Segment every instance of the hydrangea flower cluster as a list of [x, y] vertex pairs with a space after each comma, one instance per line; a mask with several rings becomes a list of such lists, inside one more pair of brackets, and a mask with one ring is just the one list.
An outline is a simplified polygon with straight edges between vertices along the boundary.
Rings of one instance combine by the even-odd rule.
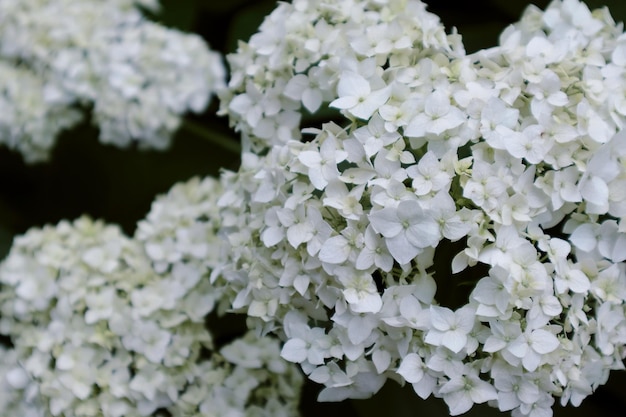
[[[218, 210], [217, 201], [223, 192], [219, 181], [211, 177], [200, 179], [196, 177], [186, 182], [174, 185], [167, 194], [157, 197], [145, 219], [139, 222], [134, 239], [142, 244], [155, 272], [171, 281], [174, 286], [182, 279], [191, 279], [199, 284], [193, 290], [188, 292], [188, 298], [183, 304], [190, 304], [199, 314], [198, 318], [203, 317], [213, 309], [216, 303], [223, 299], [222, 292], [226, 289], [209, 281], [211, 274], [218, 264], [221, 246], [217, 233], [221, 225]], [[161, 304], [164, 300], [155, 300], [155, 305]], [[161, 295], [168, 295], [167, 290]]]
[[45, 159], [59, 132], [74, 125], [82, 119], [82, 114], [77, 110], [60, 103], [46, 103], [44, 95], [44, 84], [42, 80], [27, 68], [11, 65], [4, 61], [0, 60], [0, 143], [18, 151], [23, 155], [26, 162], [34, 162]]
[[[325, 385], [318, 399], [327, 401], [370, 397], [389, 379], [411, 384], [419, 397], [441, 397], [455, 416], [482, 402], [517, 416], [550, 417], [555, 399], [576, 406], [606, 380], [611, 369], [624, 369], [626, 343], [626, 35], [606, 9], [591, 11], [579, 0], [556, 0], [544, 11], [529, 6], [519, 22], [504, 30], [498, 46], [467, 55], [456, 32], [447, 35], [441, 22], [418, 0], [297, 0], [279, 5], [250, 40], [228, 58], [233, 72], [227, 88], [220, 88], [221, 110], [243, 137], [244, 149], [240, 170], [176, 185], [156, 202], [131, 239], [117, 228], [85, 218], [31, 231], [16, 240], [9, 257], [0, 266], [0, 331], [14, 346], [0, 350], [0, 406], [18, 415], [111, 416], [167, 415], [288, 416], [296, 414], [301, 377], [295, 370], [296, 363], [312, 381]], [[152, 147], [165, 147], [182, 111], [203, 109], [210, 90], [220, 87], [221, 67], [207, 56], [199, 40], [145, 21], [135, 6], [156, 7], [156, 1], [56, 2], [0, 0], [0, 70], [30, 85], [32, 94], [14, 102], [12, 86], [1, 87], [0, 104], [29, 121], [28, 112], [36, 109], [42, 124], [56, 123], [48, 135], [74, 122], [74, 105], [92, 105], [104, 139], [122, 145], [139, 138]], [[229, 310], [246, 313], [251, 332], [215, 352], [204, 318], [218, 305], [219, 314]], [[0, 131], [16, 148], [37, 150], [32, 160], [42, 157], [53, 136], [35, 136], [38, 124], [21, 130], [0, 119]], [[304, 112], [333, 116], [321, 125], [302, 125]], [[257, 337], [274, 332], [283, 342]]]
[[[292, 364], [276, 364], [281, 360], [278, 342], [269, 340], [257, 341], [249, 336], [223, 348], [220, 355], [205, 356], [212, 348], [211, 335], [205, 327], [205, 317], [214, 305], [207, 277], [189, 267], [175, 265], [167, 271], [156, 272], [144, 250], [144, 242], [125, 237], [118, 227], [82, 218], [72, 223], [62, 222], [57, 225], [32, 230], [17, 238], [8, 257], [0, 266], [0, 334], [10, 337], [13, 347], [3, 351], [0, 404], [7, 415], [59, 416], [148, 416], [165, 409], [173, 415], [202, 415], [203, 409], [223, 410], [222, 415], [262, 415], [253, 411], [266, 401], [265, 390], [274, 393], [266, 398], [272, 407], [285, 404], [290, 409], [297, 407], [299, 396], [299, 375]], [[237, 352], [242, 344], [251, 352], [258, 354], [258, 362], [248, 363]], [[228, 392], [225, 380], [231, 382], [230, 389], [242, 380], [246, 381], [246, 391]]]
[[[280, 346], [277, 340], [269, 338], [259, 338], [250, 332], [221, 348], [220, 353], [215, 353], [208, 359], [186, 370], [187, 386], [174, 404], [167, 408], [170, 416], [177, 417], [198, 417], [210, 415], [224, 416], [267, 417], [291, 417], [299, 415], [298, 406], [303, 379], [297, 368], [280, 358]], [[7, 349], [0, 344], [0, 405], [6, 416], [35, 417], [43, 417], [52, 415], [42, 401], [37, 381], [29, 378], [23, 367], [23, 359], [17, 349]], [[109, 413], [110, 406], [103, 404], [103, 409], [93, 414], [93, 409], [77, 407], [63, 415], [96, 416], [120, 415]], [[133, 410], [122, 415], [138, 415]]]
[[[266, 18], [257, 34], [253, 35], [248, 43], [241, 42], [237, 53], [229, 55], [230, 73], [229, 89], [219, 90], [221, 112], [228, 115], [232, 125], [241, 133], [245, 148], [259, 153], [267, 147], [300, 138], [301, 108], [313, 114], [325, 103], [336, 100], [338, 87], [343, 101], [335, 103], [337, 108], [351, 107], [353, 112], [363, 118], [369, 118], [393, 93], [381, 77], [380, 67], [388, 60], [404, 70], [394, 76], [409, 78], [416, 77], [416, 71], [408, 68], [437, 51], [446, 55], [457, 55], [463, 53], [460, 38], [455, 35], [447, 36], [437, 16], [427, 12], [422, 2], [398, 0], [372, 1], [352, 0], [346, 1], [320, 0], [300, 1], [280, 5]], [[351, 87], [358, 87], [360, 96], [343, 96]], [[340, 76], [345, 80], [338, 86]], [[395, 95], [403, 94], [398, 90]]]
[[2, 409], [7, 415], [11, 415], [27, 417], [42, 417], [43, 410], [38, 400], [38, 389], [37, 384], [33, 381], [29, 381], [27, 377], [19, 367], [19, 354], [17, 350], [13, 349], [8, 349], [4, 346], [0, 344], [0, 394], [0, 405]]
[[203, 417], [208, 415], [254, 417], [290, 417], [300, 415], [298, 408], [303, 378], [296, 367], [280, 357], [281, 348], [278, 341], [271, 338], [260, 338], [252, 332], [248, 332], [244, 336], [225, 346], [208, 361], [201, 363], [190, 375], [190, 388], [181, 396], [176, 405], [171, 411], [173, 417]]
[[[101, 142], [123, 146], [136, 142], [143, 148], [165, 149], [169, 144], [173, 133], [178, 127], [183, 114], [188, 111], [200, 112], [204, 110], [212, 93], [223, 84], [224, 70], [219, 54], [210, 50], [199, 36], [167, 28], [145, 19], [135, 5], [156, 9], [159, 2], [122, 0], [108, 1], [92, 1], [60, 0], [52, 2], [41, 0], [1, 0], [0, 5], [0, 56], [5, 63], [23, 66], [36, 74], [41, 80], [43, 97], [28, 115], [36, 120], [38, 107], [81, 106], [91, 109], [93, 121], [99, 125]], [[25, 150], [14, 143], [35, 141], [26, 128], [21, 135], [1, 136], [0, 140], [19, 150]], [[25, 155], [30, 161], [43, 159], [44, 153]], [[2, 81], [9, 83], [15, 82], [10, 78]]]
[[177, 281], [156, 279], [139, 243], [125, 237], [117, 227], [82, 218], [72, 223], [62, 222], [57, 226], [31, 230], [16, 240], [0, 272], [2, 311], [0, 333], [10, 336], [19, 357], [24, 381], [34, 380], [38, 382], [40, 400], [51, 415], [98, 415], [100, 408], [108, 416], [149, 415], [157, 409], [174, 404], [186, 384], [189, 365], [197, 361], [201, 347], [211, 347], [211, 336], [204, 328], [203, 311], [187, 312], [198, 306], [183, 298], [194, 291], [201, 276], [188, 275]]
[[[389, 378], [412, 384], [419, 397], [441, 396], [454, 416], [484, 402], [516, 416], [549, 416], [556, 396], [576, 406], [608, 378], [609, 369], [623, 369], [626, 340], [626, 236], [623, 222], [626, 172], [623, 96], [625, 81], [626, 36], [605, 8], [591, 12], [580, 0], [556, 0], [544, 11], [529, 6], [519, 23], [504, 31], [499, 46], [467, 56], [420, 1], [323, 0], [279, 5], [252, 39], [229, 58], [233, 74], [229, 93], [222, 93], [224, 110], [248, 143], [239, 172], [222, 175], [225, 193], [220, 200], [225, 263], [219, 271], [235, 292], [233, 308], [248, 313], [250, 325], [265, 333], [274, 332], [285, 341], [281, 356], [300, 365], [309, 378], [324, 385], [320, 400], [369, 397]], [[440, 305], [435, 297], [447, 266], [472, 289], [465, 306]], [[305, 129], [314, 139], [302, 142], [298, 132], [301, 106], [313, 112], [325, 103], [341, 112], [343, 120]]]

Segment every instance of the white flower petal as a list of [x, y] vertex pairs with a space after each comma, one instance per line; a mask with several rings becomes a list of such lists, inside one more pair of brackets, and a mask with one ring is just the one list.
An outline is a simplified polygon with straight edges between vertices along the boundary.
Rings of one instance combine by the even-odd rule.
[[291, 339], [286, 342], [281, 351], [281, 357], [288, 361], [296, 363], [300, 363], [304, 362], [307, 358], [308, 354], [308, 348], [306, 342], [300, 339], [296, 338], [295, 339]]
[[423, 378], [424, 374], [423, 366], [423, 362], [421, 358], [418, 354], [414, 353], [410, 353], [403, 359], [401, 364], [397, 371], [397, 373], [403, 377], [407, 382], [412, 383], [417, 383]]

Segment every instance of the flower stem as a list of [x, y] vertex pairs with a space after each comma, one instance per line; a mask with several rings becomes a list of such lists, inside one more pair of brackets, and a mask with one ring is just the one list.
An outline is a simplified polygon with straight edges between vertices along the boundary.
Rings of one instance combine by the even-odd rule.
[[228, 151], [233, 154], [240, 155], [241, 153], [241, 147], [239, 143], [235, 141], [230, 137], [216, 131], [208, 129], [204, 126], [191, 120], [185, 119], [180, 127], [184, 129], [200, 138], [204, 139]]

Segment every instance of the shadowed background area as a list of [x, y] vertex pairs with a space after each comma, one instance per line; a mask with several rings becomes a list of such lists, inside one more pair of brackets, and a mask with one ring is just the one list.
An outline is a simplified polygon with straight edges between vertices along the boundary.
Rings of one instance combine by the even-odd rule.
[[[181, 129], [167, 152], [137, 150], [132, 148], [123, 150], [98, 143], [98, 131], [87, 122], [62, 135], [49, 162], [27, 166], [20, 155], [0, 146], [0, 255], [5, 256], [14, 235], [22, 233], [31, 227], [56, 222], [65, 218], [72, 219], [85, 214], [121, 225], [127, 233], [133, 233], [136, 222], [146, 214], [155, 195], [165, 192], [175, 183], [196, 176], [217, 175], [222, 168], [237, 169], [239, 157], [217, 146], [190, 129]], [[207, 40], [213, 49], [226, 53], [235, 50], [238, 39], [247, 40], [262, 20], [277, 4], [272, 0], [162, 0], [163, 12], [156, 19], [167, 25], [199, 34]], [[477, 0], [471, 1], [431, 0], [429, 10], [439, 15], [448, 29], [456, 27], [462, 35], [468, 52], [495, 45], [499, 34], [506, 25], [516, 21], [529, 2], [525, 0]], [[321, 404], [314, 401], [320, 388], [313, 383], [306, 384], [302, 410], [304, 416], [371, 417], [383, 414], [396, 417], [423, 415], [432, 416], [445, 416], [449, 414], [443, 401], [438, 399], [420, 400], [409, 387], [402, 388], [390, 381], [373, 399], [360, 401], [348, 401], [338, 404]], [[626, 374], [614, 373], [607, 385], [601, 388], [578, 408], [555, 406], [555, 416], [592, 416], [621, 417], [626, 406], [623, 393], [626, 388]], [[227, 120], [214, 116], [217, 106], [214, 101], [204, 114], [189, 119], [215, 135], [236, 141], [238, 137], [228, 128]], [[586, 0], [591, 9], [606, 5], [616, 21], [626, 21], [626, 2], [622, 0]], [[485, 405], [478, 405], [465, 415], [472, 416], [508, 416]], [[213, 328], [226, 338], [232, 328], [232, 323], [215, 322]], [[543, 9], [549, 2], [542, 0], [532, 2]]]

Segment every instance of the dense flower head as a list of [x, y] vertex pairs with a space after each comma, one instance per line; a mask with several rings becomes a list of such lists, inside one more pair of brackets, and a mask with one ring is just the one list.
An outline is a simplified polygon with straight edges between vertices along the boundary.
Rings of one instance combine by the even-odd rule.
[[[31, 230], [16, 239], [10, 254], [0, 267], [0, 333], [10, 337], [17, 360], [6, 375], [18, 375], [6, 381], [3, 388], [11, 387], [21, 393], [21, 400], [27, 403], [34, 399], [40, 405], [43, 415], [86, 416], [141, 416], [149, 415], [159, 408], [166, 408], [175, 404], [187, 385], [187, 376], [199, 360], [202, 348], [211, 348], [211, 336], [204, 326], [204, 316], [207, 303], [195, 294], [200, 277], [190, 274], [166, 279], [154, 273], [140, 243], [125, 237], [117, 227], [82, 218], [72, 223], [66, 222]], [[9, 390], [6, 395], [16, 395]]]
[[[112, 1], [40, 0], [19, 1], [3, 0], [0, 4], [0, 56], [8, 62], [27, 68], [40, 78], [42, 96], [36, 105], [43, 107], [80, 106], [91, 109], [93, 121], [100, 127], [100, 141], [125, 147], [134, 141], [144, 148], [164, 149], [169, 145], [173, 132], [178, 128], [183, 114], [188, 111], [201, 112], [206, 108], [210, 96], [223, 82], [224, 70], [219, 54], [210, 50], [199, 36], [180, 32], [148, 21], [134, 4], [150, 9], [158, 9], [158, 2], [121, 0]], [[14, 135], [2, 141], [32, 141], [26, 128], [22, 135]], [[26, 148], [14, 146], [26, 153], [28, 160], [41, 160], [46, 155], [28, 153]]]
[[270, 338], [259, 338], [254, 332], [249, 332], [225, 346], [208, 361], [203, 362], [188, 375], [190, 387], [180, 398], [176, 405], [171, 411], [173, 417], [231, 416], [252, 417], [290, 417], [299, 415], [298, 407], [303, 377], [295, 365], [287, 362], [280, 357], [280, 345], [277, 340]]
[[197, 177], [172, 187], [170, 191], [155, 200], [146, 218], [139, 223], [134, 238], [125, 237], [119, 228], [83, 217], [71, 223], [62, 220], [58, 225], [32, 229], [16, 239], [9, 255], [0, 266], [0, 335], [9, 336], [12, 347], [0, 347], [0, 405], [5, 413], [27, 417], [68, 416], [100, 416], [111, 417], [161, 415], [164, 410], [173, 417], [208, 416], [297, 416], [303, 378], [295, 365], [281, 358], [279, 340], [259, 337], [251, 331], [216, 350], [205, 319], [223, 297], [222, 281], [210, 282], [221, 246], [215, 232], [220, 228], [217, 200], [223, 193], [220, 181], [210, 177], [201, 180]]
[[[176, 184], [165, 194], [156, 198], [146, 218], [139, 222], [134, 239], [142, 245], [154, 271], [164, 279], [170, 279], [173, 284], [194, 277], [199, 280], [198, 284], [188, 292], [187, 299], [180, 302], [181, 306], [193, 307], [200, 318], [212, 311], [217, 304], [218, 315], [222, 315], [230, 308], [233, 291], [216, 269], [221, 265], [223, 241], [219, 236], [224, 220], [220, 217], [218, 202], [225, 193], [225, 182], [211, 177], [202, 178], [195, 177], [187, 181]], [[187, 370], [188, 389], [169, 410], [173, 417], [189, 417], [211, 415], [219, 416], [266, 417], [289, 417], [299, 415], [298, 408], [303, 377], [295, 365], [281, 358], [279, 341], [273, 338], [261, 337], [255, 332], [249, 332], [211, 354], [211, 361], [204, 361]]]
[[200, 283], [188, 294], [190, 298], [187, 302], [201, 309], [204, 315], [212, 310], [217, 302], [222, 302], [222, 293], [227, 290], [224, 286], [211, 281], [213, 270], [218, 266], [221, 249], [221, 240], [217, 235], [221, 225], [217, 201], [223, 193], [221, 182], [212, 177], [201, 178], [195, 177], [190, 180], [175, 184], [167, 193], [156, 198], [147, 216], [139, 222], [135, 234], [135, 240], [142, 244], [155, 272], [164, 277], [172, 277], [172, 282], [182, 279], [192, 279]]
[[[29, 231], [16, 240], [9, 256], [0, 266], [0, 332], [13, 346], [0, 348], [0, 406], [24, 416], [130, 416], [166, 413], [173, 416], [295, 416], [302, 379], [295, 364], [312, 380], [323, 385], [320, 401], [371, 397], [389, 379], [411, 385], [418, 397], [441, 397], [455, 416], [482, 402], [517, 416], [550, 417], [555, 400], [576, 406], [607, 380], [610, 370], [624, 368], [626, 337], [626, 34], [605, 9], [591, 11], [579, 0], [554, 0], [545, 11], [530, 5], [519, 22], [503, 31], [498, 46], [467, 55], [456, 32], [448, 33], [420, 0], [296, 0], [279, 4], [252, 38], [228, 58], [233, 72], [227, 87], [220, 87], [221, 111], [244, 138], [240, 170], [223, 172], [219, 180], [194, 178], [159, 196], [131, 239], [117, 228], [85, 218]], [[148, 146], [163, 147], [185, 109], [202, 110], [207, 97], [195, 83], [221, 72], [217, 62], [196, 53], [201, 42], [146, 21], [135, 7], [155, 8], [155, 1], [118, 0], [110, 3], [23, 1], [0, 1], [0, 70], [28, 85], [32, 98], [58, 107], [35, 107], [44, 125], [57, 114], [56, 130], [71, 124], [74, 104], [91, 105], [104, 140], [124, 144], [133, 139], [149, 137]], [[204, 319], [218, 305], [218, 312], [245, 312], [251, 332], [216, 350]], [[18, 131], [0, 117], [0, 132], [17, 149], [37, 149], [39, 159], [53, 136], [35, 136], [38, 124]], [[30, 110], [9, 86], [1, 86], [0, 104], [18, 115]], [[48, 18], [55, 14], [74, 23], [59, 27]], [[180, 96], [152, 84], [178, 86]], [[29, 135], [31, 145], [17, 145], [21, 135]], [[260, 337], [272, 333], [283, 341]]]
[[[225, 345], [209, 359], [190, 366], [185, 370], [186, 388], [178, 397], [176, 403], [167, 407], [168, 415], [175, 417], [225, 416], [260, 417], [293, 417], [299, 415], [298, 408], [303, 377], [295, 365], [287, 362], [280, 357], [280, 346], [277, 340], [270, 338], [259, 338], [250, 332]], [[22, 353], [19, 348], [8, 349], [0, 345], [0, 402], [4, 415], [26, 417], [45, 417], [53, 415], [40, 394], [37, 378], [32, 378], [24, 368]], [[99, 405], [90, 400], [76, 406], [74, 410], [65, 410], [63, 415], [92, 416], [126, 415], [133, 416], [154, 414], [139, 413], [119, 403], [119, 399], [108, 395], [108, 402], [104, 402], [101, 396]], [[149, 380], [142, 380], [143, 385], [154, 382]], [[161, 378], [155, 383], [162, 383]]]
[[0, 143], [10, 148], [18, 151], [23, 155], [26, 162], [35, 162], [46, 158], [60, 131], [73, 126], [82, 119], [82, 114], [77, 110], [63, 103], [45, 103], [44, 81], [25, 66], [16, 66], [0, 58]]
[[[400, 2], [390, 1], [318, 2], [280, 5], [251, 40], [229, 59], [234, 71], [224, 109], [249, 143], [239, 172], [222, 175], [225, 193], [219, 202], [226, 245], [221, 273], [234, 293], [232, 308], [248, 313], [250, 325], [262, 332], [275, 332], [285, 341], [281, 356], [300, 365], [310, 379], [325, 385], [320, 400], [367, 397], [377, 391], [388, 378], [411, 383], [419, 397], [441, 396], [454, 416], [469, 410], [474, 403], [487, 403], [518, 416], [549, 416], [555, 396], [576, 406], [608, 378], [609, 369], [622, 369], [626, 340], [626, 236], [623, 222], [626, 136], [620, 97], [625, 84], [624, 34], [605, 9], [591, 11], [578, 0], [555, 1], [544, 11], [529, 6], [520, 22], [503, 31], [499, 46], [467, 56], [438, 36], [435, 44], [413, 32], [407, 45], [394, 27], [432, 27], [432, 18], [419, 1], [401, 3], [422, 13], [394, 14]], [[299, 140], [300, 105], [313, 112], [324, 102], [339, 110], [344, 119], [305, 129], [311, 140]], [[470, 288], [461, 304], [444, 304], [435, 297], [459, 290], [459, 282]], [[379, 25], [384, 28], [379, 36], [366, 36]], [[267, 129], [272, 122], [290, 131]]]
[[20, 367], [18, 362], [20, 359], [18, 351], [14, 349], [9, 349], [0, 344], [0, 394], [0, 406], [6, 416], [43, 417], [43, 410], [38, 400], [38, 390], [37, 386]]
[[[418, 82], [419, 71], [411, 67], [424, 58], [439, 59], [464, 53], [456, 36], [447, 36], [438, 17], [426, 11], [424, 3], [414, 0], [377, 1], [373, 0], [297, 0], [290, 3], [281, 3], [266, 19], [248, 43], [240, 42], [237, 52], [228, 56], [231, 72], [229, 88], [220, 91], [221, 108], [238, 131], [242, 133], [244, 146], [258, 152], [270, 146], [300, 138], [300, 126], [302, 109], [312, 114], [329, 106], [347, 110], [346, 116], [366, 119], [391, 97], [399, 100], [404, 92], [393, 87], [391, 80], [401, 78], [407, 83]], [[398, 120], [398, 114], [389, 116]]]

